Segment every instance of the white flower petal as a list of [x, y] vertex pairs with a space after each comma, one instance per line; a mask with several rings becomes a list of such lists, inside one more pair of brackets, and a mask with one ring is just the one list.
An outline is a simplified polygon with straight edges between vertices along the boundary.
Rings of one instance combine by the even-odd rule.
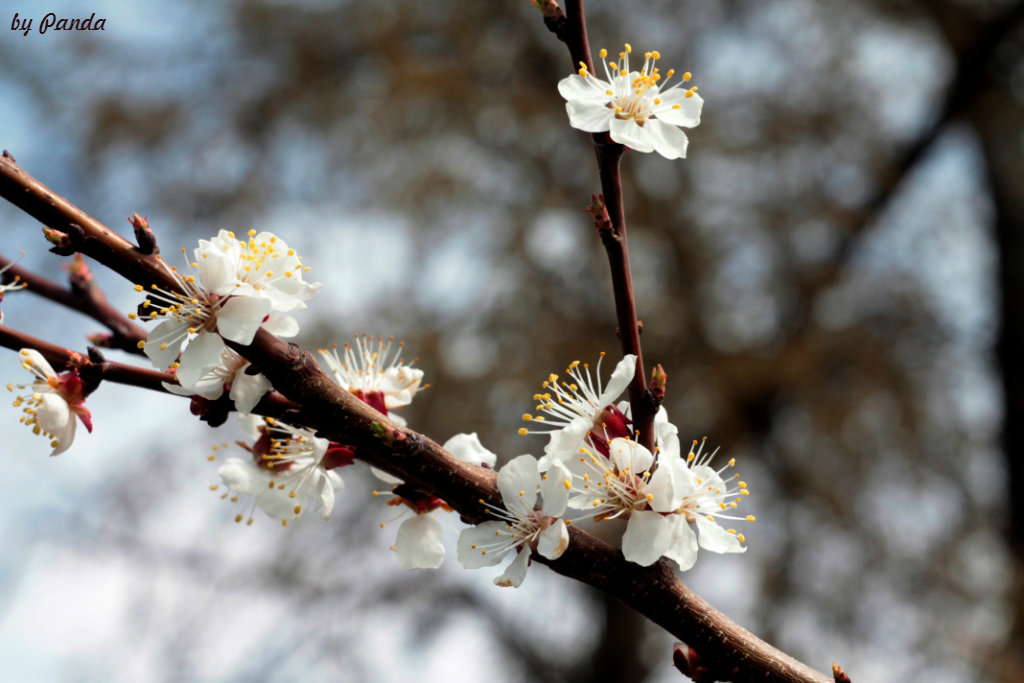
[[238, 458], [229, 458], [217, 470], [218, 474], [229, 489], [247, 495], [255, 495], [260, 494], [267, 490], [270, 476], [267, 472], [257, 467], [254, 463]]
[[394, 485], [398, 485], [404, 483], [402, 479], [395, 477], [384, 471], [371, 466], [371, 472], [374, 476], [385, 484]]
[[614, 141], [627, 146], [638, 152], [650, 152], [654, 150], [654, 144], [645, 128], [640, 127], [633, 119], [622, 119], [612, 118], [610, 122], [610, 136]]
[[588, 100], [574, 100], [566, 103], [566, 110], [572, 127], [587, 132], [595, 133], [608, 131], [610, 126], [614, 124], [613, 111], [603, 102]]
[[188, 336], [188, 323], [171, 318], [168, 318], [159, 323], [149, 334], [143, 350], [154, 366], [160, 369], [166, 369], [176, 360], [180, 351], [181, 342]]
[[445, 554], [445, 548], [442, 542], [442, 528], [439, 522], [428, 514], [414, 516], [404, 521], [399, 528], [394, 546], [397, 559], [402, 567], [406, 569], [431, 569], [441, 567]]
[[568, 501], [573, 477], [566, 465], [559, 461], [553, 461], [549, 467], [541, 484], [541, 492], [543, 496], [542, 511], [543, 516], [560, 517], [564, 514]]
[[275, 312], [268, 313], [267, 319], [262, 325], [263, 328], [272, 334], [282, 338], [291, 338], [298, 334], [300, 328], [298, 322], [290, 316]]
[[668, 159], [685, 158], [688, 146], [688, 137], [682, 130], [675, 126], [658, 120], [648, 120], [645, 124], [645, 129], [656, 152]]
[[256, 332], [271, 309], [271, 303], [269, 299], [263, 297], [231, 296], [219, 310], [217, 314], [217, 329], [221, 336], [228, 340], [245, 345], [250, 344]]
[[534, 508], [537, 499], [538, 489], [541, 479], [537, 466], [537, 460], [531, 455], [521, 455], [505, 464], [498, 472], [497, 483], [507, 510], [515, 516], [520, 517]]
[[696, 522], [698, 533], [698, 541], [701, 548], [718, 553], [742, 553], [746, 551], [735, 534], [730, 534], [716, 523], [702, 516], [696, 516]]
[[261, 399], [271, 387], [270, 381], [261, 373], [254, 375], [247, 374], [245, 370], [248, 364], [236, 372], [232, 381], [229, 396], [235, 404], [236, 410], [243, 415], [251, 413]]
[[673, 538], [673, 525], [670, 517], [651, 511], [635, 511], [630, 516], [625, 533], [622, 538], [622, 552], [626, 559], [642, 566], [648, 566], [654, 563], [668, 550]]
[[609, 443], [609, 455], [619, 472], [629, 471], [636, 476], [641, 475], [650, 468], [654, 461], [653, 455], [642, 445], [630, 439], [616, 438]]
[[465, 529], [460, 533], [457, 545], [457, 556], [460, 563], [467, 569], [474, 569], [498, 564], [512, 546], [497, 549], [489, 549], [497, 542], [508, 536], [505, 522], [495, 521], [488, 521], [476, 526]]
[[531, 553], [529, 546], [522, 546], [511, 564], [510, 563], [503, 574], [494, 580], [495, 585], [503, 587], [519, 587], [525, 578], [529, 564], [529, 560]]
[[55, 377], [56, 373], [46, 359], [36, 349], [30, 349], [24, 348], [19, 350], [19, 358], [23, 364], [26, 364], [39, 370], [47, 377]]
[[177, 371], [177, 376], [182, 387], [193, 387], [203, 375], [220, 364], [225, 345], [222, 339], [217, 334], [202, 330], [187, 346], [182, 354], [180, 365]]
[[483, 447], [476, 432], [456, 434], [445, 442], [442, 447], [458, 459], [465, 462], [478, 466], [494, 467], [497, 457], [494, 453]]
[[381, 375], [378, 380], [377, 388], [384, 393], [385, 405], [388, 409], [400, 408], [410, 404], [419, 389], [424, 373], [421, 369], [402, 366], [387, 368]]
[[636, 364], [637, 356], [633, 354], [626, 354], [617, 364], [612, 374], [604, 388], [599, 399], [602, 408], [612, 403], [626, 388], [633, 379], [636, 372]]
[[672, 515], [673, 520], [673, 536], [671, 545], [663, 555], [676, 562], [681, 571], [687, 571], [695, 564], [698, 553], [698, 543], [695, 533], [683, 515]]
[[668, 457], [663, 452], [659, 454], [657, 469], [649, 480], [646, 490], [652, 497], [649, 505], [658, 512], [669, 512], [675, 510], [682, 504], [685, 492], [689, 488], [684, 485], [688, 481], [687, 474], [688, 470], [678, 457], [674, 458]]
[[590, 82], [577, 74], [573, 74], [558, 82], [558, 90], [561, 96], [568, 101], [581, 100], [598, 100], [605, 104], [610, 101], [610, 97], [605, 91], [611, 88], [607, 82], [595, 78]]
[[[674, 126], [694, 127], [699, 124], [703, 102], [702, 98], [696, 94], [690, 97], [686, 97], [686, 90], [676, 89], [660, 96], [661, 102], [654, 110], [657, 119]], [[677, 110], [672, 107], [677, 104], [681, 105]]]
[[553, 560], [559, 558], [565, 551], [569, 544], [569, 535], [567, 527], [563, 520], [559, 520], [543, 531], [542, 531], [538, 538], [538, 553], [544, 557]]

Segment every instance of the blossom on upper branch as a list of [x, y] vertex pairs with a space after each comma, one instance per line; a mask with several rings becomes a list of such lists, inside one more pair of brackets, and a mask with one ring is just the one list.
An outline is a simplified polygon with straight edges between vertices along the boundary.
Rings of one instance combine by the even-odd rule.
[[699, 124], [703, 100], [696, 93], [696, 87], [684, 88], [683, 84], [691, 79], [688, 71], [673, 86], [665, 87], [675, 72], [669, 69], [662, 84], [662, 76], [656, 64], [661, 55], [656, 51], [645, 53], [643, 65], [639, 71], [631, 71], [628, 65], [632, 47], [627, 43], [617, 62], [605, 61], [608, 53], [603, 48], [599, 53], [608, 80], [597, 79], [582, 62], [579, 72], [560, 81], [557, 88], [567, 103], [566, 108], [572, 127], [591, 133], [609, 132], [612, 140], [640, 152], [655, 151], [669, 159], [686, 157], [688, 138], [678, 127], [693, 127]]
[[[406, 569], [437, 568], [444, 562], [445, 549], [441, 540], [442, 528], [434, 513], [438, 510], [451, 511], [450, 507], [442, 499], [404, 484], [402, 481], [375, 468], [371, 468], [372, 473], [386, 483], [396, 484], [390, 493], [374, 491], [373, 496], [389, 496], [387, 505], [402, 507], [404, 512], [410, 511], [414, 514], [403, 521], [399, 528], [395, 542], [391, 547], [402, 567]], [[461, 461], [478, 466], [493, 468], [497, 456], [481, 445], [476, 433], [455, 435], [443, 444], [443, 448]], [[387, 523], [381, 523], [381, 528], [385, 527]]]
[[[298, 323], [282, 313], [305, 307], [305, 302], [320, 286], [302, 281], [303, 268], [296, 253], [274, 235], [250, 231], [247, 242], [234, 239], [234, 234], [223, 230], [212, 241], [201, 240], [186, 276], [171, 267], [180, 291], [166, 291], [153, 284], [141, 308], [149, 310], [148, 319], [162, 319], [140, 346], [157, 368], [168, 368], [178, 356], [182, 342], [189, 342], [181, 356], [177, 374], [182, 387], [194, 386], [209, 370], [220, 364], [225, 339], [241, 344], [250, 344], [260, 326], [284, 338], [298, 333]], [[145, 291], [141, 285], [136, 285], [137, 292]]]
[[171, 393], [186, 396], [198, 395], [211, 400], [215, 400], [221, 397], [226, 389], [239, 414], [244, 416], [249, 414], [267, 391], [271, 388], [271, 382], [261, 373], [249, 374], [250, 363], [231, 349], [225, 346], [222, 351], [219, 364], [205, 369], [202, 375], [190, 385], [185, 385], [178, 376], [179, 384], [162, 383], [163, 387]]
[[527, 413], [522, 417], [529, 422], [534, 429], [520, 428], [519, 434], [540, 433], [550, 435], [540, 466], [543, 472], [552, 460], [570, 460], [590, 436], [604, 444], [612, 438], [629, 435], [629, 417], [613, 403], [633, 379], [636, 371], [636, 355], [628, 354], [618, 362], [606, 385], [601, 381], [601, 364], [605, 355], [602, 351], [595, 371], [592, 376], [589, 364], [573, 361], [566, 370], [568, 380], [559, 381], [558, 375], [552, 373], [542, 385], [543, 392], [535, 394], [537, 416]]
[[[264, 418], [266, 425], [258, 428], [258, 437], [251, 447], [245, 446], [251, 453], [251, 459], [229, 458], [217, 470], [227, 488], [237, 493], [254, 497], [255, 504], [269, 516], [279, 520], [286, 526], [288, 521], [299, 518], [304, 510], [303, 502], [308, 501], [314, 505], [322, 519], [327, 520], [333, 511], [336, 493], [344, 488], [344, 483], [334, 468], [351, 464], [352, 451], [315, 436], [312, 430], [292, 426], [270, 418]], [[240, 522], [244, 515], [237, 515], [235, 520]]]
[[[521, 455], [503, 466], [498, 472], [497, 483], [505, 508], [498, 508], [488, 505], [489, 511], [497, 520], [484, 522], [461, 532], [458, 542], [458, 557], [463, 566], [469, 569], [492, 566], [500, 562], [509, 551], [517, 550], [516, 557], [503, 574], [495, 580], [495, 585], [518, 587], [525, 578], [534, 546], [541, 555], [549, 559], [558, 559], [568, 547], [569, 539], [567, 525], [560, 517], [565, 513], [572, 476], [561, 462], [554, 461], [543, 477], [538, 468], [538, 461], [532, 455]], [[534, 510], [539, 491], [543, 497], [541, 510]]]
[[343, 355], [339, 355], [337, 347], [319, 350], [338, 384], [361, 400], [384, 414], [391, 410], [403, 407], [411, 403], [416, 393], [428, 386], [420, 387], [424, 372], [412, 366], [416, 359], [407, 365], [399, 355], [404, 347], [404, 341], [392, 346], [394, 338], [368, 337], [364, 335], [356, 335], [356, 346], [345, 343]]
[[23, 367], [34, 375], [35, 379], [31, 385], [7, 385], [8, 390], [21, 389], [32, 389], [30, 394], [18, 396], [12, 405], [22, 408], [24, 414], [20, 421], [32, 428], [34, 433], [46, 435], [53, 449], [50, 455], [57, 455], [67, 450], [73, 441], [76, 429], [76, 417], [81, 420], [88, 431], [92, 430], [91, 413], [84, 405], [85, 398], [82, 381], [76, 369], [58, 375], [41, 354], [33, 349], [19, 349], [19, 356]]

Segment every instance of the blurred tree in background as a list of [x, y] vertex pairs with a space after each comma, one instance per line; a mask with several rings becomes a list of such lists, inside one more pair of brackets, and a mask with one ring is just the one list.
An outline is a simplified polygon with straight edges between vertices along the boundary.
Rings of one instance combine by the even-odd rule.
[[[740, 462], [759, 518], [745, 556], [707, 556], [684, 579], [712, 603], [769, 642], [822, 670], [838, 659], [856, 681], [1014, 681], [1024, 664], [1024, 436], [1024, 157], [1024, 3], [957, 0], [847, 3], [838, 0], [594, 2], [587, 4], [593, 47], [660, 49], [666, 67], [692, 71], [707, 105], [684, 162], [628, 153], [625, 196], [646, 358], [670, 372], [667, 407], [682, 436], [707, 436]], [[569, 128], [555, 85], [573, 66], [529, 2], [392, 1], [379, 3], [248, 0], [213, 5], [190, 0], [106, 13], [118, 33], [0, 40], [3, 105], [16, 136], [2, 141], [29, 171], [111, 226], [132, 211], [148, 214], [167, 252], [221, 228], [274, 230], [302, 253], [326, 288], [304, 323], [302, 342], [312, 348], [362, 332], [397, 335], [419, 357], [433, 388], [407, 413], [411, 426], [438, 439], [470, 430], [505, 458], [543, 446], [514, 432], [540, 381], [572, 360], [618, 350], [607, 268], [584, 209], [598, 186], [589, 138]], [[154, 446], [94, 496], [111, 500], [102, 528], [48, 528], [53, 537], [116, 546], [130, 564], [219, 578], [220, 591], [167, 611], [145, 639], [148, 675], [159, 681], [201, 676], [204, 643], [233, 637], [212, 614], [243, 610], [224, 586], [288, 606], [264, 647], [218, 677], [386, 680], [378, 660], [446, 652], [454, 671], [475, 656], [502, 681], [673, 680], [667, 638], [620, 605], [553, 577], [529, 577], [565, 598], [547, 609], [467, 584], [461, 572], [402, 573], [382, 551], [391, 540], [363, 496], [322, 529], [309, 520], [274, 542], [274, 555], [235, 558], [228, 579], [223, 556], [182, 543], [148, 545], [156, 530], [119, 534], [124, 514], [144, 518], [162, 495], [172, 507], [182, 494], [174, 482], [182, 448]], [[388, 623], [412, 623], [420, 650], [388, 640]], [[469, 620], [478, 631], [473, 642], [453, 643], [449, 624]], [[140, 484], [153, 469], [165, 473], [160, 486]], [[30, 220], [5, 206], [4, 224]], [[229, 516], [203, 496], [212, 519]], [[207, 429], [208, 441], [231, 440]]]

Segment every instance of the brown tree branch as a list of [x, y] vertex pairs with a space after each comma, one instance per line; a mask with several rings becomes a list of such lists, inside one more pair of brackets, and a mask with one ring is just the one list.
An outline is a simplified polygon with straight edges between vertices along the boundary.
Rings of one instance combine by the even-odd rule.
[[[260, 329], [250, 346], [233, 346], [264, 372], [279, 393], [300, 407], [293, 420], [318, 430], [326, 438], [354, 445], [358, 458], [435, 492], [471, 523], [487, 519], [487, 509], [480, 501], [501, 505], [493, 471], [459, 461], [427, 437], [396, 425], [345, 390], [323, 372], [311, 354]], [[620, 552], [577, 528], [571, 528], [569, 549], [555, 562], [534, 556], [557, 572], [595, 586], [615, 596], [700, 651], [707, 661], [713, 661], [720, 680], [745, 681], [773, 680], [800, 683], [829, 681], [827, 677], [768, 645], [709, 606], [677, 579], [668, 559], [646, 568], [626, 561]], [[0, 195], [40, 220], [62, 231], [74, 224], [81, 226], [74, 240], [77, 248], [134, 282], [155, 283], [170, 290], [178, 287], [168, 268], [158, 259], [150, 258], [24, 172], [9, 158], [0, 158]]]
[[[648, 389], [640, 336], [641, 327], [638, 321], [632, 284], [625, 217], [622, 199], [620, 163], [626, 147], [612, 141], [606, 133], [595, 133], [593, 138], [604, 202], [613, 230], [599, 231], [607, 256], [611, 273], [619, 338], [623, 354], [634, 354], [637, 358], [635, 375], [629, 386], [629, 399], [634, 430], [639, 442], [653, 453], [655, 437], [652, 424], [660, 403]], [[563, 14], [557, 3], [549, 0], [542, 8], [546, 25], [567, 45], [576, 70], [583, 63], [589, 71], [593, 70], [582, 0], [566, 0], [567, 12]]]
[[[11, 265], [2, 277], [4, 282], [11, 282], [18, 278], [27, 285], [27, 290], [66, 307], [87, 315], [107, 327], [112, 333], [104, 345], [133, 353], [142, 354], [137, 344], [147, 338], [146, 331], [108, 303], [103, 293], [91, 279], [79, 277], [76, 281], [77, 286], [66, 288], [51, 280], [18, 265]], [[0, 254], [0, 269], [13, 262]]]

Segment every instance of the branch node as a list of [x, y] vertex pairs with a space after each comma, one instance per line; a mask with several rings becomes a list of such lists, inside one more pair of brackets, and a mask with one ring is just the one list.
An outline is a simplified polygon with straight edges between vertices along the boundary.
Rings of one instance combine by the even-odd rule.
[[661, 364], [657, 364], [652, 371], [651, 381], [649, 387], [651, 394], [659, 406], [663, 403], [667, 385], [667, 373]]
[[158, 254], [159, 250], [154, 233], [148, 224], [147, 217], [143, 217], [134, 211], [132, 215], [128, 220], [132, 225], [139, 248], [140, 253], [147, 255]]
[[68, 256], [76, 253], [76, 249], [72, 245], [72, 240], [68, 234], [52, 228], [47, 227], [43, 227], [42, 230], [45, 239], [53, 245], [50, 249], [52, 253], [63, 256]]
[[2, 153], [2, 156], [7, 159], [8, 159], [13, 163], [17, 163], [15, 158], [14, 157], [8, 150], [4, 149]]

